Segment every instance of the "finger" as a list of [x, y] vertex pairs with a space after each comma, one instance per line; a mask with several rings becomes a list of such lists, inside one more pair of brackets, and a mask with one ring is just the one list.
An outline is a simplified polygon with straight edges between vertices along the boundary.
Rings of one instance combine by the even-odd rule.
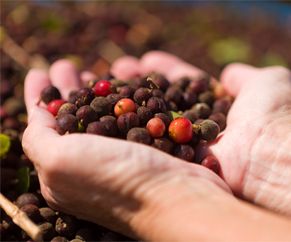
[[36, 166], [41, 166], [41, 162], [48, 162], [49, 158], [53, 158], [53, 151], [57, 148], [56, 140], [59, 136], [55, 129], [55, 120], [53, 116], [48, 112], [44, 109], [34, 104], [31, 109], [28, 121], [28, 126], [23, 134], [22, 143], [25, 154], [33, 161]]
[[29, 116], [30, 114], [31, 108], [39, 101], [40, 97], [41, 91], [50, 84], [49, 76], [47, 72], [45, 70], [37, 69], [31, 69], [28, 73], [25, 79], [24, 88], [24, 92], [25, 102], [28, 114]]
[[97, 76], [93, 73], [89, 71], [82, 71], [80, 75], [81, 82], [83, 86], [86, 86], [89, 81], [96, 80]]
[[112, 65], [111, 69], [111, 73], [117, 78], [121, 80], [127, 80], [140, 75], [141, 73], [140, 65], [138, 59], [134, 57], [130, 56], [123, 56], [115, 61]]
[[140, 63], [142, 73], [145, 75], [151, 72], [156, 72], [161, 74], [167, 77], [171, 81], [175, 81], [185, 76], [194, 77], [204, 72], [198, 68], [191, 65], [187, 63], [175, 56], [161, 51], [151, 51], [142, 56]]
[[60, 91], [64, 99], [67, 99], [70, 92], [70, 91], [79, 89], [81, 85], [80, 82], [79, 75], [77, 69], [73, 63], [67, 60], [63, 59], [61, 59], [52, 64], [52, 65], [49, 72], [51, 81], [53, 85], [57, 87]]
[[223, 85], [226, 90], [230, 95], [237, 96], [243, 86], [251, 80], [259, 71], [260, 70], [256, 68], [245, 64], [235, 63], [227, 66], [223, 71], [221, 75], [221, 81]]

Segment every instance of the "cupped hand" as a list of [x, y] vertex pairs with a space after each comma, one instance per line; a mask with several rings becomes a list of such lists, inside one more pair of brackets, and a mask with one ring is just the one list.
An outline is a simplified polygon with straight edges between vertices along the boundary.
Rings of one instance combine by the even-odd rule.
[[[291, 216], [291, 154], [290, 150], [291, 144], [291, 75], [290, 70], [280, 67], [257, 68], [242, 64], [231, 64], [223, 70], [221, 77], [221, 82], [226, 91], [236, 98], [229, 112], [227, 120], [227, 128], [209, 149], [200, 149], [205, 153], [213, 153], [219, 160], [222, 170], [221, 175], [235, 194], [258, 205], [286, 214]], [[176, 57], [162, 52], [152, 52], [145, 55], [139, 63], [140, 69], [148, 71], [157, 70], [157, 65], [160, 73], [164, 74], [173, 80], [177, 80], [182, 74], [192, 76], [196, 73], [197, 69], [184, 62], [175, 68]], [[160, 66], [159, 62], [168, 63], [168, 66]]]
[[[291, 154], [290, 150], [291, 144], [291, 75], [290, 70], [280, 67], [257, 68], [242, 64], [231, 64], [223, 70], [221, 77], [221, 82], [226, 91], [236, 98], [229, 112], [227, 120], [227, 127], [217, 140], [209, 147], [201, 147], [201, 157], [207, 153], [213, 153], [219, 160], [222, 170], [221, 175], [226, 182], [237, 196], [256, 204], [291, 216]], [[174, 56], [161, 52], [156, 51], [145, 54], [139, 62], [135, 61], [136, 65], [132, 71], [143, 74], [153, 71], [157, 71], [165, 75], [171, 80], [176, 81], [182, 76], [195, 76], [199, 72], [197, 68], [179, 60]], [[121, 59], [119, 64], [113, 65], [113, 71], [120, 72], [125, 61]]]
[[[167, 154], [145, 145], [100, 136], [85, 134], [73, 134], [61, 136], [55, 131], [55, 118], [44, 108], [36, 104], [39, 99], [41, 90], [48, 85], [52, 84], [59, 88], [62, 94], [63, 98], [67, 98], [70, 91], [79, 88], [85, 80], [95, 77], [89, 73], [78, 73], [73, 65], [64, 59], [53, 64], [48, 72], [41, 70], [31, 70], [28, 74], [25, 81], [25, 98], [28, 114], [28, 126], [23, 136], [23, 143], [24, 151], [33, 162], [38, 172], [42, 194], [51, 206], [60, 210], [100, 224], [124, 233], [143, 236], [144, 231], [151, 231], [158, 230], [160, 224], [154, 222], [160, 214], [160, 209], [166, 212], [175, 205], [183, 203], [189, 195], [197, 197], [196, 201], [206, 206], [204, 201], [224, 196], [228, 199], [234, 199], [227, 185], [213, 172], [199, 165], [184, 162]], [[179, 78], [185, 74], [198, 75], [201, 71], [172, 56], [152, 56], [144, 57], [144, 61], [160, 64], [149, 71], [147, 64], [142, 67], [142, 62], [130, 57], [121, 58], [113, 66], [112, 72], [119, 78], [124, 79], [151, 71], [156, 71], [166, 75], [172, 80]], [[177, 187], [177, 194], [170, 193], [173, 189]], [[214, 206], [204, 210], [213, 211]]]
[[221, 164], [224, 179], [234, 192], [245, 199], [262, 206], [282, 213], [291, 216], [291, 154], [290, 150], [291, 144], [291, 71], [282, 67], [256, 68], [241, 64], [232, 64], [223, 71], [221, 78], [222, 83], [227, 91], [236, 98], [229, 112], [227, 122], [227, 128], [220, 138], [217, 143], [212, 145], [210, 149], [217, 157]]

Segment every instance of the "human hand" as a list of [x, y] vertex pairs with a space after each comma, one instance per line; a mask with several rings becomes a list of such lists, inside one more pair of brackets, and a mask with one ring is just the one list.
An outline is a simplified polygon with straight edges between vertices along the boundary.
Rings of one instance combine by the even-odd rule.
[[[115, 230], [129, 234], [134, 233], [144, 238], [159, 238], [152, 235], [168, 221], [156, 222], [162, 214], [169, 214], [169, 209], [177, 207], [184, 203], [190, 195], [195, 198], [195, 204], [201, 204], [203, 214], [210, 213], [217, 204], [217, 200], [236, 201], [225, 183], [211, 171], [201, 166], [185, 162], [145, 145], [100, 136], [85, 134], [73, 134], [61, 136], [55, 131], [55, 118], [43, 108], [36, 105], [42, 89], [51, 83], [60, 89], [64, 98], [67, 98], [69, 92], [80, 87], [82, 80], [86, 79], [84, 73], [80, 77], [72, 64], [62, 59], [51, 66], [49, 73], [39, 70], [31, 70], [28, 74], [25, 81], [25, 100], [28, 112], [28, 126], [23, 137], [23, 145], [25, 152], [34, 163], [38, 172], [42, 194], [51, 206], [60, 210], [97, 223]], [[139, 69], [138, 60], [131, 58], [123, 58], [116, 62], [112, 70], [116, 76], [125, 79], [147, 70]], [[175, 63], [176, 67], [183, 69], [185, 64], [177, 59]], [[184, 75], [183, 71], [175, 74], [175, 79]], [[193, 75], [199, 74], [200, 70], [195, 69]], [[166, 59], [163, 67], [169, 68]], [[221, 207], [227, 206], [227, 203], [221, 203]], [[173, 191], [179, 193], [173, 196]]]
[[287, 215], [291, 216], [291, 155], [290, 151], [291, 143], [291, 73], [288, 69], [281, 67], [255, 68], [247, 65], [239, 64], [232, 64], [223, 71], [221, 78], [222, 84], [227, 91], [236, 98], [228, 114], [226, 129], [216, 143], [211, 146], [210, 150], [219, 160], [222, 168], [222, 172], [224, 179], [231, 188], [233, 192], [239, 196], [256, 204]]
[[[222, 72], [221, 82], [228, 93], [236, 98], [228, 114], [226, 130], [220, 136], [210, 147], [201, 147], [201, 157], [210, 152], [219, 159], [222, 170], [221, 175], [235, 194], [254, 203], [285, 214], [291, 215], [291, 199], [290, 195], [291, 189], [291, 153], [287, 147], [291, 147], [291, 79], [290, 71], [282, 67], [255, 68], [247, 65], [239, 64], [231, 64]], [[139, 68], [148, 72], [155, 70], [174, 80], [178, 79], [182, 73], [191, 76], [197, 72], [197, 68], [193, 67], [186, 63], [175, 68], [176, 57], [160, 52], [152, 52], [145, 55], [139, 64]], [[163, 67], [158, 63], [168, 63]]]

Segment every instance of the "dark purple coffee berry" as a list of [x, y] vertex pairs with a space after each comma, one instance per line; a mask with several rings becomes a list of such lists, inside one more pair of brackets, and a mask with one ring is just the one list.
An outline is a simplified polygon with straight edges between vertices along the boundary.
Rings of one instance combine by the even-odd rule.
[[14, 97], [9, 97], [11, 98], [6, 99], [4, 103], [3, 104], [3, 108], [8, 116], [15, 116], [25, 111], [25, 107], [23, 101]]
[[75, 239], [78, 239], [84, 241], [93, 241], [94, 239], [92, 231], [88, 228], [82, 228], [78, 230], [75, 235]]
[[56, 234], [54, 227], [51, 223], [46, 222], [41, 224], [40, 223], [39, 227], [42, 233], [43, 240], [46, 241], [50, 241]]
[[142, 87], [140, 88], [138, 88], [135, 92], [133, 96], [134, 101], [140, 105], [145, 104], [147, 100], [151, 97], [151, 94], [150, 89]]
[[185, 109], [192, 107], [196, 102], [197, 101], [197, 97], [196, 93], [189, 91], [187, 91], [183, 93], [183, 105]]
[[140, 122], [137, 114], [133, 112], [129, 112], [124, 114], [123, 114], [118, 117], [117, 121], [118, 129], [119, 129], [121, 133], [126, 134], [131, 128], [138, 127]]
[[98, 116], [96, 112], [88, 105], [86, 105], [79, 108], [76, 113], [76, 116], [79, 122], [85, 127], [87, 127], [88, 124], [97, 120]]
[[42, 218], [47, 222], [54, 224], [57, 218], [56, 213], [54, 210], [48, 207], [42, 207], [44, 208], [40, 208], [39, 211]]
[[78, 97], [77, 95], [78, 91], [77, 90], [73, 90], [69, 93], [68, 102], [74, 104], [75, 104], [76, 101]]
[[193, 133], [192, 138], [189, 142], [188, 144], [192, 147], [196, 147], [200, 141], [199, 131], [199, 127], [198, 126], [196, 132], [194, 128], [193, 129]]
[[200, 118], [199, 118], [193, 123], [196, 124], [200, 124], [205, 120]]
[[123, 86], [118, 88], [117, 87], [117, 91], [122, 98], [131, 98], [133, 95], [135, 91], [135, 89], [129, 86]]
[[77, 98], [75, 102], [76, 106], [79, 107], [86, 105], [89, 105], [94, 98], [95, 96], [94, 91], [90, 88], [83, 88], [79, 90], [78, 90], [77, 94], [76, 92]]
[[127, 83], [121, 80], [115, 79], [111, 79], [110, 81], [112, 85], [113, 86], [117, 89], [120, 87], [128, 85]]
[[167, 102], [167, 106], [168, 110], [174, 111], [177, 112], [179, 111], [178, 108], [177, 104], [175, 102], [171, 101], [169, 102]]
[[58, 133], [62, 135], [66, 133], [66, 132], [73, 133], [77, 132], [78, 130], [78, 122], [77, 117], [71, 114], [65, 114], [58, 117], [57, 116], [56, 125], [56, 129]]
[[129, 130], [127, 134], [127, 140], [140, 143], [147, 144], [147, 145], [151, 144], [151, 137], [147, 129], [143, 128], [133, 128]]
[[166, 101], [172, 101], [176, 103], [178, 105], [180, 104], [183, 99], [183, 91], [181, 89], [174, 86], [170, 86], [165, 93], [165, 95], [164, 96]]
[[154, 141], [152, 145], [153, 147], [165, 152], [171, 154], [173, 150], [174, 144], [173, 142], [166, 138], [157, 138], [155, 139], [154, 140]]
[[71, 216], [67, 215], [62, 215], [56, 220], [55, 229], [56, 231], [59, 235], [67, 237], [73, 237], [76, 231], [77, 223], [76, 219]]
[[148, 87], [150, 87], [150, 83], [147, 80], [148, 77], [144, 77], [142, 78], [136, 77], [138, 78], [133, 79], [130, 83], [131, 86], [136, 89], [142, 87], [150, 88]]
[[44, 88], [41, 93], [41, 100], [45, 103], [47, 104], [52, 101], [57, 99], [61, 99], [61, 95], [59, 91], [56, 87], [52, 86], [47, 86], [49, 87]]
[[200, 93], [198, 97], [199, 102], [209, 104], [207, 105], [212, 106], [213, 103], [215, 99], [213, 92], [209, 91], [205, 91], [205, 92]]
[[140, 121], [141, 126], [142, 125], [145, 125], [153, 116], [153, 114], [149, 108], [142, 106], [137, 109], [137, 114]]
[[193, 148], [189, 145], [188, 145], [182, 144], [184, 145], [177, 145], [174, 150], [174, 156], [175, 156], [181, 159], [191, 162], [194, 160], [195, 152]]
[[208, 74], [204, 73], [205, 74], [202, 74], [198, 77], [190, 82], [189, 86], [188, 87], [190, 90], [198, 94], [199, 93], [206, 91], [208, 89], [210, 80], [210, 76]]
[[154, 97], [152, 97], [148, 100], [147, 105], [147, 106], [151, 111], [153, 113], [165, 112], [167, 110], [165, 102], [162, 98]]
[[57, 115], [59, 116], [63, 114], [70, 114], [75, 115], [77, 110], [78, 109], [76, 105], [68, 102], [69, 103], [65, 103], [59, 108], [58, 113]]
[[100, 121], [103, 125], [105, 129], [108, 136], [113, 137], [117, 136], [118, 134], [117, 120], [114, 116], [108, 115], [107, 115], [100, 118]]
[[79, 239], [74, 239], [70, 240], [70, 242], [85, 242], [83, 240]]
[[190, 83], [192, 81], [187, 77], [185, 77], [179, 80], [179, 81], [175, 83], [176, 86], [183, 90], [187, 90], [186, 89]]
[[207, 117], [211, 114], [211, 110], [209, 106], [205, 103], [198, 103], [194, 105], [191, 109], [192, 110], [195, 112], [198, 118], [204, 118], [202, 119], [209, 118]]
[[208, 120], [204, 120], [200, 125], [200, 134], [201, 138], [207, 141], [211, 141], [215, 140], [220, 131], [219, 125], [215, 122], [212, 120], [206, 119]]
[[24, 193], [18, 197], [15, 203], [16, 203], [17, 206], [21, 208], [23, 206], [27, 204], [32, 204], [38, 207], [39, 207], [40, 203], [40, 202], [37, 196], [32, 193]]
[[108, 133], [105, 126], [102, 122], [98, 121], [94, 121], [96, 122], [89, 123], [86, 130], [86, 133], [90, 134], [94, 134], [98, 135], [107, 136], [108, 134]]
[[159, 74], [155, 74], [152, 76], [152, 80], [156, 86], [158, 86], [159, 89], [163, 91], [166, 91], [167, 89], [170, 85], [170, 83], [163, 75]]
[[65, 238], [66, 237], [59, 236], [57, 236], [53, 238], [50, 242], [68, 242], [70, 241]]
[[187, 118], [192, 122], [190, 123], [194, 123], [198, 118], [198, 117], [195, 111], [193, 110], [188, 110], [183, 113], [183, 117]]
[[97, 97], [95, 98], [94, 98], [90, 105], [92, 109], [96, 112], [99, 117], [104, 115], [108, 115], [111, 111], [112, 107], [110, 103], [106, 98], [107, 97]]
[[98, 239], [99, 242], [103, 242], [118, 241], [126, 241], [129, 239], [126, 239], [121, 235], [115, 232], [107, 230], [107, 231], [102, 234], [101, 236], [102, 237]]
[[25, 205], [20, 208], [21, 210], [21, 211], [25, 212], [28, 217], [34, 222], [37, 223], [41, 221], [41, 217], [40, 212], [38, 207], [32, 204], [27, 204]]
[[166, 127], [167, 129], [170, 124], [172, 120], [172, 119], [168, 114], [164, 113], [157, 113], [153, 116], [160, 118], [164, 123]]
[[229, 99], [225, 98], [220, 98], [222, 99], [217, 99], [213, 104], [213, 113], [221, 112], [222, 113], [226, 115], [227, 114], [229, 110], [231, 105], [231, 101]]
[[122, 99], [122, 96], [120, 94], [112, 93], [107, 96], [106, 97], [106, 98], [109, 102], [112, 107], [121, 99]]
[[219, 125], [220, 129], [220, 131], [224, 130], [226, 126], [226, 116], [222, 113], [218, 112], [218, 113], [211, 114], [209, 117], [209, 119], [214, 121]]
[[155, 97], [164, 98], [164, 94], [163, 91], [162, 91], [159, 89], [153, 89], [151, 93], [153, 97]]
[[21, 127], [21, 123], [16, 119], [13, 117], [7, 117], [3, 122], [2, 127], [7, 130], [8, 129], [17, 130]]

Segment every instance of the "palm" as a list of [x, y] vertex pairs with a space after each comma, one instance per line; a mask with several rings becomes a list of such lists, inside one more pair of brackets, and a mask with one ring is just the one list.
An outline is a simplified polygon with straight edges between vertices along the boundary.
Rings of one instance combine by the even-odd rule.
[[[221, 163], [224, 178], [235, 193], [247, 199], [267, 207], [290, 213], [287, 206], [284, 205], [288, 198], [287, 191], [282, 193], [282, 187], [291, 183], [290, 177], [291, 161], [287, 161], [283, 154], [289, 149], [283, 145], [288, 136], [291, 132], [291, 100], [290, 75], [286, 70], [279, 68], [271, 68], [264, 70], [244, 69], [239, 73], [241, 67], [237, 66], [237, 74], [242, 77], [237, 77], [235, 83], [229, 72], [224, 79], [224, 84], [232, 94], [237, 95], [236, 99], [229, 113], [228, 120], [228, 126], [219, 142], [215, 144], [211, 147], [212, 151], [219, 159]], [[273, 188], [275, 198], [276, 202], [270, 200], [267, 194]], [[284, 179], [278, 179], [279, 176]]]

